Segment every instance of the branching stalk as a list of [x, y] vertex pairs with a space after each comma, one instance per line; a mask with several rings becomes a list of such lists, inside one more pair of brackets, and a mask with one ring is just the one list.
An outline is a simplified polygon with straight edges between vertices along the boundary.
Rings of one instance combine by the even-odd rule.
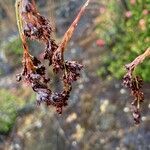
[[27, 69], [30, 70], [34, 70], [34, 66], [31, 58], [33, 57], [29, 54], [29, 49], [27, 43], [26, 38], [23, 32], [23, 27], [22, 18], [20, 13], [20, 9], [22, 2], [22, 0], [16, 0], [15, 8], [16, 10], [17, 25], [18, 26], [19, 34], [22, 41], [23, 49], [24, 50], [23, 55], [23, 62], [24, 66], [26, 64]]

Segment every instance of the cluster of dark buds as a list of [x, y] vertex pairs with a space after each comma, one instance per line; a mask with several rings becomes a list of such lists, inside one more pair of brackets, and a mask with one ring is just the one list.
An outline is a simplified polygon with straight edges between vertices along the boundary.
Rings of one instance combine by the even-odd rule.
[[143, 54], [137, 57], [134, 61], [127, 65], [126, 66], [127, 73], [126, 74], [123, 79], [123, 83], [125, 86], [126, 87], [130, 89], [131, 90], [131, 94], [134, 98], [131, 104], [132, 106], [133, 117], [136, 124], [139, 124], [141, 119], [140, 106], [141, 104], [144, 100], [144, 93], [142, 91], [143, 80], [138, 76], [134, 76], [133, 73], [136, 67], [143, 62], [145, 58], [150, 56], [150, 48], [148, 48]]
[[43, 16], [39, 14], [36, 8], [34, 0], [23, 0], [20, 2], [22, 2], [20, 6], [20, 12], [19, 12], [21, 16], [22, 20], [22, 26], [24, 35], [28, 38], [32, 40], [36, 40], [44, 43], [45, 45], [44, 59], [50, 60], [49, 61], [50, 66], [52, 63], [52, 56], [54, 52], [58, 47], [58, 46], [55, 42], [51, 35], [52, 31], [53, 31], [51, 26], [49, 20], [47, 19]]
[[138, 124], [140, 123], [141, 116], [140, 111], [140, 105], [144, 100], [144, 95], [142, 91], [141, 91], [143, 83], [142, 79], [138, 76], [132, 77], [134, 76], [130, 76], [129, 74], [126, 74], [124, 77], [124, 82], [123, 82], [126, 87], [127, 87], [131, 90], [131, 94], [134, 98], [131, 104], [132, 108], [133, 116], [135, 123]]
[[[41, 104], [43, 101], [47, 106], [52, 105], [56, 107], [57, 112], [61, 114], [63, 109], [67, 104], [72, 88], [72, 83], [77, 80], [80, 76], [80, 72], [83, 66], [74, 61], [70, 61], [64, 60], [64, 51], [68, 43], [71, 38], [76, 27], [85, 9], [89, 2], [89, 0], [84, 4], [76, 18], [70, 27], [65, 34], [61, 43], [57, 45], [51, 35], [52, 31], [52, 28], [48, 19], [47, 19], [38, 13], [34, 0], [16, 0], [16, 12], [17, 20], [19, 31], [23, 46], [24, 51], [23, 54], [23, 69], [22, 73], [17, 75], [17, 81], [23, 80], [31, 86], [33, 90], [37, 95], [37, 104]], [[55, 74], [59, 74], [59, 77], [63, 84], [62, 91], [58, 92], [51, 91], [50, 83], [51, 79], [47, 77], [46, 73], [48, 68], [46, 68], [42, 62], [38, 59], [30, 54], [28, 46], [26, 41], [27, 39], [32, 40], [36, 40], [40, 42], [45, 44], [45, 49], [43, 55], [44, 59], [49, 61], [49, 66], [53, 66], [52, 67]]]

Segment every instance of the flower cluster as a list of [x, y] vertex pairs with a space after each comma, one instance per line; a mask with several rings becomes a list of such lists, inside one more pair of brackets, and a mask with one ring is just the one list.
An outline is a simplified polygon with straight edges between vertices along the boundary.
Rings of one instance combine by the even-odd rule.
[[[62, 113], [63, 107], [67, 105], [67, 102], [69, 98], [72, 87], [72, 83], [77, 80], [80, 76], [80, 72], [83, 66], [74, 61], [70, 61], [64, 60], [64, 50], [73, 33], [78, 22], [81, 16], [89, 2], [88, 0], [82, 8], [77, 17], [64, 36], [62, 43], [58, 46], [55, 42], [51, 35], [52, 31], [51, 24], [50, 26], [49, 20], [39, 14], [35, 5], [34, 0], [17, 0], [16, 4], [17, 16], [18, 25], [23, 45], [24, 50], [23, 61], [23, 69], [22, 73], [17, 75], [17, 81], [21, 81], [22, 79], [29, 84], [37, 95], [37, 104], [41, 104], [43, 101], [47, 106], [51, 105], [55, 106], [58, 113]], [[42, 62], [38, 59], [29, 54], [28, 46], [26, 40], [26, 39], [33, 40], [37, 40], [45, 44], [45, 49], [43, 55], [44, 59], [49, 61], [49, 66], [52, 66], [54, 73], [57, 74], [59, 73], [59, 77], [62, 82], [63, 86], [62, 91], [58, 92], [52, 91], [49, 82], [52, 80], [46, 76], [46, 72], [48, 68], [46, 68]]]

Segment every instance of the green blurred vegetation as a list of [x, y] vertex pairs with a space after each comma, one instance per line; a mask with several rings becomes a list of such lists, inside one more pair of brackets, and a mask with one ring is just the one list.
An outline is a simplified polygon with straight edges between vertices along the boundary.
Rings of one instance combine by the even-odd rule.
[[11, 93], [7, 90], [0, 90], [0, 98], [1, 96], [0, 103], [1, 108], [0, 111], [0, 132], [2, 133], [6, 133], [11, 129], [15, 122], [17, 116], [16, 105], [16, 99], [19, 99], [16, 97]]
[[35, 94], [32, 93], [30, 89], [23, 90], [25, 89], [21, 88], [20, 89], [16, 91], [5, 89], [0, 89], [0, 107], [1, 105], [0, 114], [0, 133], [7, 134], [12, 128], [15, 122], [16, 118], [18, 114], [18, 112], [26, 111], [25, 109], [27, 104], [28, 105], [32, 105], [35, 100]]
[[22, 55], [22, 46], [21, 39], [19, 38], [15, 38], [7, 44], [5, 48], [5, 49], [9, 50], [6, 52], [10, 55], [16, 54], [17, 55]]
[[[110, 74], [119, 79], [123, 77], [125, 70], [124, 65], [132, 61], [139, 55], [143, 53], [150, 45], [150, 18], [149, 13], [150, 7], [149, 0], [140, 0], [136, 1], [128, 0], [122, 0], [118, 2], [118, 1], [113, 0], [108, 3], [106, 1], [105, 8], [106, 10], [104, 14], [102, 14], [99, 18], [99, 23], [97, 26], [96, 31], [99, 36], [99, 38], [101, 38], [105, 40], [108, 46], [108, 51], [103, 54], [100, 57], [102, 64], [99, 70], [98, 69], [98, 74], [101, 76], [105, 76]], [[150, 81], [149, 75], [150, 73], [150, 60], [148, 59], [136, 69], [136, 73], [142, 76], [145, 81]]]
[[14, 38], [4, 46], [4, 50], [6, 54], [6, 56], [9, 60], [9, 61], [13, 67], [14, 65], [15, 67], [20, 65], [22, 60], [22, 52], [23, 54], [22, 50], [22, 46], [21, 39], [17, 37], [18, 38]]
[[[23, 52], [22, 43], [20, 37], [13, 37], [10, 41], [6, 42], [8, 43], [4, 45], [3, 48], [4, 51], [8, 60], [9, 60], [9, 64], [11, 64], [11, 66], [16, 68], [17, 67], [22, 65], [22, 60]], [[32, 42], [28, 41], [28, 45], [32, 50], [35, 54], [34, 50], [35, 51], [39, 52], [38, 48], [39, 46], [37, 42]]]

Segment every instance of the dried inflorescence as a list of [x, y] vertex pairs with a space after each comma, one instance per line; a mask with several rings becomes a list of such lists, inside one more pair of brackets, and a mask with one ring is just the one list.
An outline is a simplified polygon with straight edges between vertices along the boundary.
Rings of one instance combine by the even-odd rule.
[[131, 104], [132, 106], [132, 110], [135, 123], [138, 124], [140, 123], [141, 116], [140, 111], [140, 106], [141, 104], [144, 100], [144, 93], [142, 91], [143, 80], [138, 76], [134, 76], [133, 71], [134, 73], [135, 68], [141, 63], [143, 62], [145, 58], [150, 56], [150, 48], [148, 48], [143, 54], [137, 57], [134, 61], [127, 65], [126, 66], [127, 73], [126, 74], [123, 79], [123, 83], [125, 86], [126, 87], [130, 89], [131, 90], [131, 94], [134, 98]]
[[131, 78], [128, 74], [124, 76], [124, 82], [123, 82], [125, 86], [129, 88], [131, 90], [131, 94], [134, 98], [131, 104], [132, 106], [133, 117], [136, 124], [139, 124], [140, 122], [141, 117], [140, 110], [140, 105], [144, 100], [144, 95], [142, 91], [141, 91], [143, 83], [142, 79], [138, 76], [133, 77], [132, 75]]
[[[67, 105], [68, 100], [72, 89], [72, 83], [77, 80], [80, 76], [80, 72], [83, 66], [74, 61], [70, 61], [64, 60], [64, 49], [66, 48], [67, 44], [72, 36], [75, 29], [79, 20], [90, 0], [88, 0], [85, 4], [81, 9], [77, 17], [68, 30], [65, 34], [62, 41], [59, 46], [55, 42], [51, 35], [52, 33], [52, 28], [50, 24], [49, 20], [39, 14], [35, 5], [34, 0], [16, 0], [16, 12], [17, 20], [19, 31], [22, 41], [24, 51], [23, 56], [23, 69], [22, 73], [17, 75], [17, 80], [19, 81], [23, 80], [29, 84], [37, 95], [37, 103], [40, 104], [43, 102], [48, 106], [51, 105], [55, 106], [58, 113], [62, 113], [62, 108]], [[44, 59], [49, 61], [49, 66], [52, 66], [53, 70], [55, 74], [59, 74], [60, 80], [62, 81], [63, 87], [59, 93], [52, 91], [49, 84], [50, 80], [46, 75], [47, 69], [41, 61], [29, 54], [29, 51], [26, 39], [37, 40], [45, 44], [45, 49], [43, 55]]]

